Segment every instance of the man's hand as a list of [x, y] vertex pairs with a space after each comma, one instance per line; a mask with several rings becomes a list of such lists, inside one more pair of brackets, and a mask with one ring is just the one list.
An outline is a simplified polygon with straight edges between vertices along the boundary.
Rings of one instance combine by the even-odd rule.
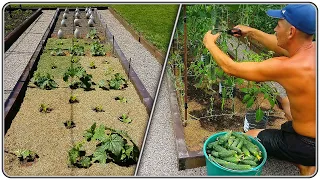
[[214, 35], [211, 34], [211, 30], [209, 30], [205, 35], [203, 41], [203, 42], [206, 47], [207, 48], [216, 43], [217, 40], [220, 35], [220, 33], [218, 33]]
[[[240, 29], [243, 37], [246, 36], [251, 32], [252, 28], [247, 26], [242, 25], [238, 25], [233, 28], [237, 28]], [[239, 37], [242, 35], [234, 34], [235, 37]]]

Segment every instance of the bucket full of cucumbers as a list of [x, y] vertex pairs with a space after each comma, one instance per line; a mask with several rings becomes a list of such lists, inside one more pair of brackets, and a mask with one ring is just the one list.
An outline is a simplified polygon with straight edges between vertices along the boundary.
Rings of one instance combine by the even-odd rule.
[[259, 176], [265, 163], [267, 158], [267, 154], [265, 149], [261, 143], [252, 137], [240, 132], [235, 132], [230, 131], [226, 132], [220, 132], [213, 135], [206, 140], [203, 147], [203, 151], [206, 159], [207, 174], [210, 176]]

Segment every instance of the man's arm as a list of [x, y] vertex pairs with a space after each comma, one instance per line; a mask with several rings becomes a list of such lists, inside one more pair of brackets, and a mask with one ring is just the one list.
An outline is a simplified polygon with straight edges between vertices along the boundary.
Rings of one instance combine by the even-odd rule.
[[204, 43], [207, 48], [210, 52], [219, 66], [228, 74], [248, 80], [260, 82], [261, 81], [265, 81], [274, 80], [272, 81], [280, 80], [281, 78], [286, 76], [286, 74], [283, 66], [284, 64], [282, 60], [288, 57], [279, 57], [266, 60], [262, 62], [234, 62], [232, 59], [219, 49], [219, 47], [215, 44], [216, 40], [220, 34], [212, 35], [210, 31], [204, 36]]
[[287, 56], [289, 55], [288, 51], [282, 48], [277, 45], [277, 39], [275, 35], [269, 34], [266, 33], [257, 29], [246, 26], [240, 25], [238, 25], [234, 28], [237, 28], [241, 30], [242, 34], [242, 36], [248, 36], [254, 39], [260, 43], [268, 49], [275, 52], [276, 54], [281, 55]]

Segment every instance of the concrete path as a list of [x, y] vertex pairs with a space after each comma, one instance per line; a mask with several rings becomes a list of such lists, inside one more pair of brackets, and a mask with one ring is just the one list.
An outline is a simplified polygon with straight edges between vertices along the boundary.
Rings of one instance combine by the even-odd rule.
[[55, 10], [42, 10], [42, 14], [37, 18], [13, 44], [4, 54], [3, 71], [3, 83], [4, 95], [3, 97], [4, 103], [8, 97], [16, 84], [25, 68], [32, 56], [41, 40], [53, 17], [55, 13]]

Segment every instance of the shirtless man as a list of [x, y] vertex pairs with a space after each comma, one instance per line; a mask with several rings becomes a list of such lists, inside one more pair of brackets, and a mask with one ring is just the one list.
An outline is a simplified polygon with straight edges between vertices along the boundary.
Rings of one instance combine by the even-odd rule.
[[227, 74], [252, 81], [262, 82], [265, 81], [275, 81], [281, 84], [286, 90], [290, 104], [292, 120], [282, 124], [281, 129], [256, 129], [248, 131], [247, 134], [259, 138], [266, 149], [268, 154], [278, 158], [292, 162], [298, 166], [301, 175], [310, 175], [314, 174], [316, 169], [315, 164], [316, 113], [316, 46], [313, 42], [313, 35], [316, 29], [316, 11], [314, 6], [310, 4], [295, 4], [293, 5], [288, 5], [281, 10], [270, 10], [266, 13], [271, 17], [278, 18], [278, 23], [274, 30], [277, 35], [270, 35], [256, 29], [241, 25], [235, 26], [241, 30], [243, 36], [249, 36], [258, 41], [271, 50], [284, 56], [268, 59], [262, 62], [234, 62], [231, 58], [221, 51], [215, 43], [220, 34], [211, 35], [211, 30], [205, 34], [203, 42], [216, 61]]

